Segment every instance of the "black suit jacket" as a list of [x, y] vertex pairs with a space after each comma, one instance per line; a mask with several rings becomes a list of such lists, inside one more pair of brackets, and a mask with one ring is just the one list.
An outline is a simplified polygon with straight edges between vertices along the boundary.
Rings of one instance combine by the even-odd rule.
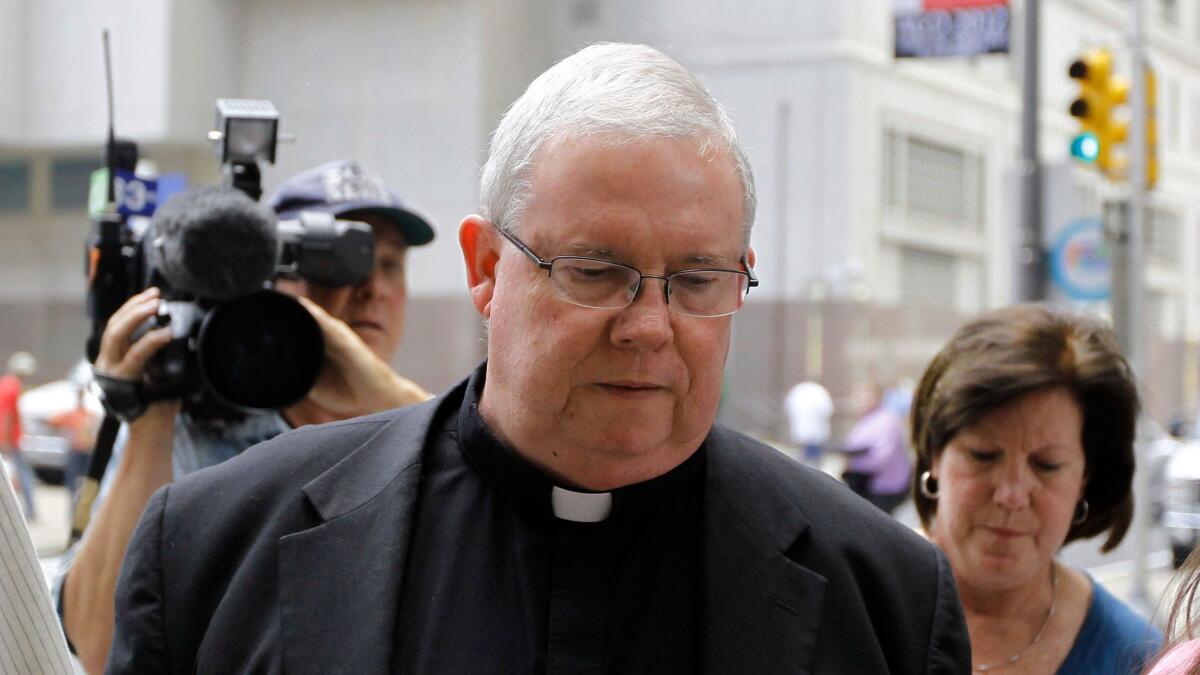
[[[366, 417], [293, 431], [158, 491], [150, 501], [131, 541], [118, 583], [115, 636], [107, 667], [111, 673], [385, 673], [394, 663], [396, 620], [420, 478], [422, 450], [438, 411], [458, 410], [464, 384], [428, 403]], [[968, 638], [951, 573], [943, 556], [931, 545], [831, 479], [719, 425], [708, 436], [708, 470], [704, 501], [703, 662], [708, 673], [967, 673], [970, 669]]]

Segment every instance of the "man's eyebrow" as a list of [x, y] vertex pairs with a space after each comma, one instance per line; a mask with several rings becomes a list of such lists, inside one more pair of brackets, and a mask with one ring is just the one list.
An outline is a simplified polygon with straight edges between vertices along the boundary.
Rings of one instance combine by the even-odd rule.
[[729, 263], [731, 258], [727, 256], [718, 254], [708, 255], [710, 254], [692, 254], [683, 258], [682, 263], [690, 265], [720, 265]]
[[618, 256], [617, 253], [610, 249], [580, 242], [567, 245], [571, 255], [597, 258], [607, 260], [617, 260]]

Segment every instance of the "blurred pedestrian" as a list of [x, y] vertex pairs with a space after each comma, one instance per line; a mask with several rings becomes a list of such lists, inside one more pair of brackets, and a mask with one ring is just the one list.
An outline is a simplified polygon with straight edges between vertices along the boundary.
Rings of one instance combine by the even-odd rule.
[[830, 420], [834, 411], [833, 401], [828, 392], [820, 383], [810, 380], [795, 385], [788, 393], [784, 402], [784, 408], [788, 419], [790, 442], [801, 450], [801, 457], [806, 464], [819, 468], [830, 434]]
[[15, 467], [25, 506], [25, 517], [29, 520], [37, 519], [34, 493], [35, 486], [33, 472], [22, 452], [20, 445], [22, 435], [19, 402], [24, 383], [37, 371], [37, 360], [28, 352], [20, 351], [11, 355], [7, 363], [7, 373], [0, 377], [0, 452]]
[[1162, 634], [1088, 575], [1055, 560], [1064, 544], [1105, 534], [1104, 553], [1118, 546], [1130, 526], [1133, 507], [1134, 439], [1140, 404], [1133, 376], [1109, 327], [1098, 318], [1037, 304], [1008, 307], [983, 314], [962, 326], [931, 362], [920, 383], [914, 403], [912, 436], [918, 459], [914, 498], [922, 524], [951, 561], [971, 636], [973, 662], [978, 671], [1014, 666], [1025, 672], [1094, 675], [1137, 673], [1161, 644]]
[[59, 413], [47, 419], [47, 425], [56, 430], [68, 440], [69, 450], [64, 473], [64, 481], [73, 498], [77, 487], [77, 482], [86, 472], [95, 443], [99, 422], [98, 416], [86, 406], [86, 389], [81, 386], [77, 388], [75, 406], [70, 410]]
[[911, 412], [915, 386], [915, 382], [909, 378], [902, 378], [883, 393], [882, 405], [893, 411], [902, 419], [907, 420]]
[[893, 407], [884, 404], [883, 392], [874, 382], [862, 386], [856, 396], [861, 415], [844, 440], [842, 448], [849, 456], [843, 479], [854, 491], [885, 512], [891, 514], [907, 498], [911, 473], [911, 461], [908, 455], [904, 420]]

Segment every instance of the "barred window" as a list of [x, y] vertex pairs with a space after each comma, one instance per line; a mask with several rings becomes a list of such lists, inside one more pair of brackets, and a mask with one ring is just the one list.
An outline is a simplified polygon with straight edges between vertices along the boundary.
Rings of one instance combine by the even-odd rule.
[[0, 164], [0, 212], [11, 213], [27, 211], [30, 207], [30, 197], [31, 183], [29, 162], [24, 160], [2, 160]]
[[[1189, 115], [1192, 124], [1191, 133], [1191, 149], [1193, 152], [1200, 153], [1200, 91], [1193, 93], [1191, 104], [1191, 114]], [[1197, 20], [1200, 24], [1200, 11], [1197, 14]]]
[[1178, 79], [1172, 78], [1168, 83], [1167, 89], [1166, 106], [1166, 147], [1182, 147], [1182, 134], [1183, 124], [1181, 87]]
[[915, 306], [946, 308], [953, 308], [955, 295], [956, 258], [951, 255], [920, 249], [907, 247], [901, 249], [900, 270], [900, 299], [903, 304]]
[[1163, 21], [1169, 28], [1179, 28], [1179, 8], [1177, 0], [1160, 0], [1160, 13]]
[[1179, 213], [1173, 210], [1162, 207], [1150, 207], [1147, 211], [1144, 236], [1145, 248], [1146, 252], [1149, 256], [1162, 262], [1177, 264], [1181, 262], [1182, 246], [1181, 218]]
[[914, 217], [931, 216], [979, 228], [983, 220], [984, 198], [984, 164], [982, 156], [948, 144], [890, 130], [888, 137], [888, 173], [887, 200], [890, 205], [904, 210]]
[[1145, 305], [1143, 319], [1151, 336], [1162, 339], [1169, 340], [1179, 339], [1180, 334], [1181, 318], [1179, 314], [1179, 300], [1174, 294], [1158, 291], [1147, 291], [1145, 297]]
[[91, 173], [101, 167], [99, 159], [63, 158], [54, 160], [51, 169], [51, 204], [56, 209], [63, 210], [84, 209], [87, 205], [89, 196]]

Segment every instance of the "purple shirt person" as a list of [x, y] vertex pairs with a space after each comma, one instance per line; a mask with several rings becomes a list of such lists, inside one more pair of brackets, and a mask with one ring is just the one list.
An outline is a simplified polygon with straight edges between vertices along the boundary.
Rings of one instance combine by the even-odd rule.
[[867, 411], [855, 424], [844, 440], [844, 450], [851, 455], [847, 467], [847, 482], [861, 495], [890, 514], [907, 496], [911, 472], [911, 463], [907, 451], [904, 420], [892, 409], [879, 403], [880, 397], [877, 389], [871, 388]]

